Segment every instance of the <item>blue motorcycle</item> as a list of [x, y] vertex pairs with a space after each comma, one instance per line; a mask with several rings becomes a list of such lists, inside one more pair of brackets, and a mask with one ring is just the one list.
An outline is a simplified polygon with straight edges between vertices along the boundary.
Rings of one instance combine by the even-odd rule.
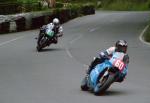
[[126, 67], [126, 66], [122, 59], [123, 59], [124, 53], [118, 52], [114, 52], [112, 57], [108, 59], [106, 59], [103, 63], [99, 64], [91, 71], [89, 76], [84, 77], [81, 83], [81, 90], [85, 91], [89, 90], [93, 92], [94, 92], [95, 95], [98, 95], [103, 93], [110, 87], [112, 83], [116, 82], [120, 78], [120, 74], [121, 74], [125, 71]]

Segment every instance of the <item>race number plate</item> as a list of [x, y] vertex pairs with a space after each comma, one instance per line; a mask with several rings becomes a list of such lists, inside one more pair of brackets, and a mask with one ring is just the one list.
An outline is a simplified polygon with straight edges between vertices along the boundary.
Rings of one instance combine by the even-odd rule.
[[120, 60], [116, 60], [114, 63], [115, 68], [116, 67], [122, 72], [125, 66], [124, 62], [123, 62]]

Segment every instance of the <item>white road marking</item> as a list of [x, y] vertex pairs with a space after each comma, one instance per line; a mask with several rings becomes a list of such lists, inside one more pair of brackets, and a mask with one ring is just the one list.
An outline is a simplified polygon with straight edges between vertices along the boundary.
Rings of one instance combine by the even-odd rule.
[[0, 46], [10, 43], [19, 39], [23, 38], [25, 36], [21, 36], [14, 39], [11, 39], [11, 40], [0, 43]]
[[90, 29], [89, 32], [92, 32], [96, 30], [96, 28], [92, 28], [94, 29]]
[[[75, 59], [71, 52], [70, 51], [67, 45], [65, 48], [65, 50], [66, 52], [69, 57], [77, 61], [78, 63], [83, 64], [83, 67], [87, 69], [89, 66], [86, 64], [82, 63]], [[71, 44], [72, 44], [83, 37], [83, 35], [79, 35], [79, 36], [69, 42]]]
[[116, 22], [116, 21], [117, 20], [113, 19], [109, 22], [113, 23]]
[[95, 28], [93, 28], [89, 30], [89, 32], [93, 32], [97, 29], [99, 28], [97, 27]]
[[70, 58], [74, 58], [73, 57], [68, 48], [66, 47], [65, 49], [67, 53]]
[[84, 36], [82, 35], [80, 35], [74, 39], [70, 41], [70, 44], [72, 44]]
[[[72, 44], [78, 40], [83, 37], [83, 35], [79, 35], [79, 36], [70, 41], [69, 43]], [[73, 57], [71, 53], [68, 48], [67, 46], [66, 48], [65, 48], [67, 53], [70, 58], [74, 58]]]
[[139, 38], [140, 41], [145, 44], [150, 46], [150, 43], [146, 42], [143, 37], [144, 34], [149, 27], [149, 25], [147, 25], [143, 30], [140, 35]]

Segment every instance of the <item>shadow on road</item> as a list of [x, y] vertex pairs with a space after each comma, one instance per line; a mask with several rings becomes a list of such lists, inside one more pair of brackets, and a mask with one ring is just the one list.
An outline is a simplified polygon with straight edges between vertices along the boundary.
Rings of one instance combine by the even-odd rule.
[[120, 95], [124, 95], [128, 94], [124, 91], [118, 91], [114, 90], [111, 90], [107, 91], [103, 94], [99, 96], [114, 96]]
[[47, 52], [58, 51], [62, 51], [64, 49], [60, 48], [45, 48], [40, 51], [41, 52]]
[[[129, 91], [126, 91], [122, 90], [124, 91], [120, 90], [110, 90], [106, 91], [103, 93], [97, 96], [121, 96], [122, 94], [122, 96], [130, 94]], [[91, 91], [84, 91], [80, 90], [83, 92], [86, 92], [91, 94], [93, 95], [95, 94]]]

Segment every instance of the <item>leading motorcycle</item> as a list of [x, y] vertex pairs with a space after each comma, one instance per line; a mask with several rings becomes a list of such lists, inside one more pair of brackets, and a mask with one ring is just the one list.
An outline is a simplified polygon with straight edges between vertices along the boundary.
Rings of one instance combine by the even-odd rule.
[[45, 30], [46, 26], [45, 25], [40, 28], [40, 32], [37, 39], [37, 44], [36, 48], [38, 52], [42, 50], [44, 48], [51, 45], [51, 44], [56, 42], [54, 41], [59, 37], [61, 36], [54, 36], [54, 32], [52, 29], [51, 32], [48, 34], [45, 33], [46, 29]]

